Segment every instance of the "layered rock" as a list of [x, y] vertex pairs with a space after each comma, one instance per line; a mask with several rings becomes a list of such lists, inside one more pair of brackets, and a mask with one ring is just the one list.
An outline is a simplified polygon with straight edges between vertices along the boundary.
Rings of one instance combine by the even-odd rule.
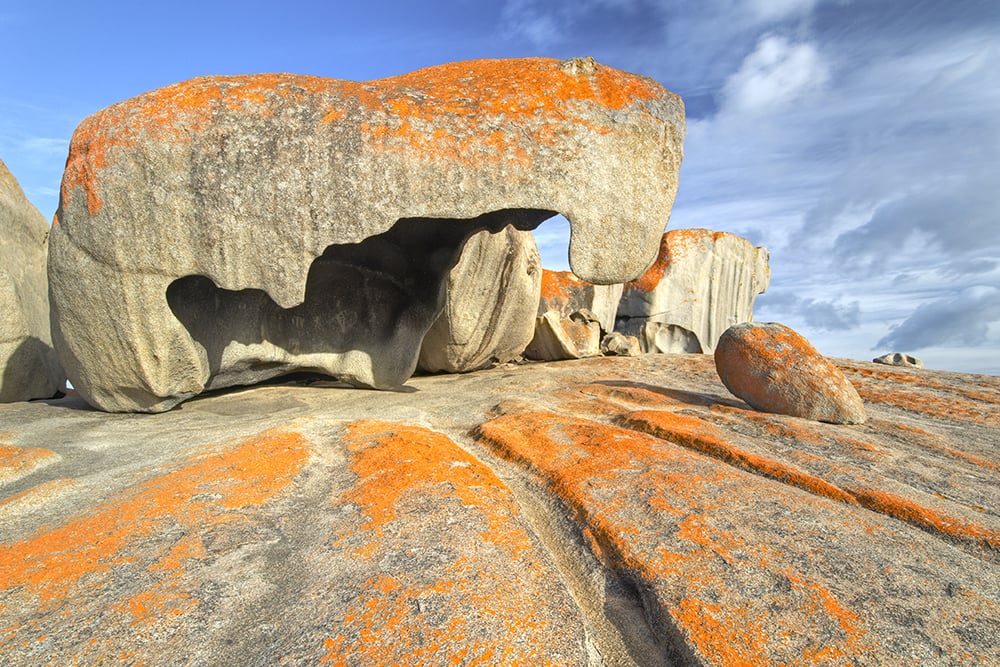
[[575, 312], [586, 310], [594, 313], [604, 332], [614, 331], [615, 320], [623, 288], [623, 283], [598, 285], [582, 280], [571, 272], [543, 270], [540, 300], [538, 306], [538, 318], [550, 311], [557, 313], [560, 318], [567, 319]]
[[770, 274], [767, 251], [734, 234], [703, 229], [669, 230], [662, 238], [658, 257], [650, 269], [640, 278], [625, 285], [618, 310], [617, 330], [638, 337], [644, 352], [713, 352], [718, 339], [726, 329], [735, 324], [752, 320], [753, 305], [757, 295], [764, 293], [769, 286]]
[[5, 164], [0, 160], [0, 310], [4, 314], [0, 321], [0, 403], [52, 397], [65, 386], [65, 378], [52, 345], [50, 330], [48, 286], [46, 272], [49, 226], [40, 212], [28, 201], [18, 183]]
[[721, 380], [731, 392], [755, 409], [836, 424], [859, 424], [867, 421], [864, 404], [851, 382], [804, 338], [790, 328], [777, 323], [744, 323], [733, 326], [722, 335], [714, 354], [716, 369]]
[[458, 262], [447, 277], [445, 307], [423, 339], [417, 368], [427, 372], [466, 372], [484, 367], [493, 362], [506, 362], [520, 356], [534, 335], [536, 305], [539, 298], [542, 271], [537, 247], [531, 233], [508, 228], [498, 233], [478, 232], [467, 241]]
[[546, 361], [557, 361], [597, 356], [601, 355], [601, 328], [599, 322], [584, 317], [570, 318], [560, 318], [556, 312], [549, 311], [534, 320], [533, 337], [524, 351], [525, 357], [535, 360]]
[[362, 391], [327, 382], [275, 384], [207, 396], [172, 412], [147, 418], [90, 412], [79, 398], [0, 406], [0, 623], [4, 665], [130, 663], [229, 664], [310, 664], [805, 665], [1000, 664], [1000, 502], [1000, 378], [832, 360], [868, 402], [869, 420], [863, 427], [822, 423], [752, 410], [725, 390], [708, 355], [645, 355], [501, 367], [470, 374], [414, 377], [411, 393]]
[[58, 224], [52, 232], [50, 273], [55, 343], [74, 385], [88, 402], [105, 410], [162, 411], [208, 388], [247, 383], [299, 369], [326, 372], [358, 386], [397, 387], [414, 372], [422, 339], [445, 303], [444, 283], [466, 239], [479, 230], [531, 229], [559, 211], [571, 222], [570, 267], [583, 278], [598, 283], [622, 282], [639, 274], [655, 255], [659, 223], [668, 215], [675, 194], [684, 128], [682, 101], [653, 81], [596, 64], [593, 60], [522, 59], [453, 63], [383, 80], [360, 83], [281, 74], [192, 79], [115, 105], [86, 119], [74, 134], [63, 182]]

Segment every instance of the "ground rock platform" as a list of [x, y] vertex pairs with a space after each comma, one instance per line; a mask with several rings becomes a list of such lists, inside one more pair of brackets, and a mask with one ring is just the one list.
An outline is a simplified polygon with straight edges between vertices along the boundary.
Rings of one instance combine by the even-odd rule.
[[399, 392], [365, 391], [314, 377], [202, 395], [165, 414], [98, 413], [77, 397], [0, 405], [0, 640], [4, 665], [140, 664], [231, 665], [548, 665], [982, 665], [1000, 662], [1000, 379], [834, 360], [863, 397], [869, 418], [864, 425], [836, 425], [753, 411], [724, 388], [708, 355], [649, 355], [502, 366], [466, 375], [413, 377]]

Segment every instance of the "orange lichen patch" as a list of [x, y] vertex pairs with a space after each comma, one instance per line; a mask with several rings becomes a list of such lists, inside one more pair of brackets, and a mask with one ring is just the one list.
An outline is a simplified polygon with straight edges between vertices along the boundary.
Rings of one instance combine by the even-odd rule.
[[[414, 544], [435, 546], [443, 554], [423, 568], [385, 566], [363, 585], [364, 593], [350, 604], [333, 635], [325, 641], [324, 664], [538, 664], [550, 651], [552, 639], [564, 631], [566, 608], [553, 608], [545, 587], [555, 574], [539, 562], [539, 550], [518, 519], [519, 511], [509, 490], [492, 471], [440, 433], [419, 426], [362, 420], [349, 425], [344, 441], [352, 455], [351, 468], [359, 477], [354, 487], [338, 497], [337, 504], [357, 506], [367, 522], [337, 541], [343, 547], [360, 539], [362, 546], [353, 550], [370, 562], [409, 551]], [[488, 529], [470, 541], [470, 530], [481, 523]], [[567, 655], [566, 665], [577, 660]]]
[[575, 292], [590, 285], [571, 272], [567, 271], [552, 271], [543, 269], [541, 284], [541, 298], [546, 299], [562, 299], [568, 302]]
[[[271, 431], [243, 441], [231, 447], [195, 455], [187, 465], [139, 483], [96, 508], [20, 542], [0, 546], [0, 594], [19, 589], [36, 597], [39, 612], [50, 612], [71, 597], [90, 595], [114, 569], [178, 570], [187, 558], [200, 557], [204, 552], [194, 545], [200, 537], [226, 524], [239, 521], [245, 512], [255, 510], [280, 494], [304, 466], [309, 454], [305, 440], [300, 434]], [[182, 537], [163, 545], [163, 532], [170, 527], [174, 533], [179, 526]]]
[[848, 489], [861, 505], [869, 509], [907, 522], [929, 532], [935, 533], [983, 548], [1000, 551], [1000, 531], [990, 529], [963, 518], [948, 516], [912, 501], [881, 490], [864, 487], [860, 488]]
[[625, 290], [635, 289], [648, 294], [654, 290], [663, 278], [673, 260], [682, 256], [708, 241], [714, 241], [724, 236], [724, 232], [716, 232], [704, 229], [680, 229], [667, 231], [661, 239], [658, 255], [652, 266], [640, 278], [625, 284]]
[[6, 445], [0, 442], [0, 485], [20, 479], [37, 470], [60, 460], [59, 456], [50, 450], [39, 448], [25, 448]]
[[642, 411], [630, 413], [620, 421], [623, 425], [681, 445], [738, 467], [797, 487], [818, 495], [851, 504], [856, 504], [853, 497], [836, 486], [813, 475], [796, 469], [788, 465], [744, 450], [726, 441], [723, 433], [711, 424], [699, 418], [660, 411]]
[[996, 472], [1000, 472], [1000, 463], [983, 458], [951, 446], [945, 438], [927, 431], [896, 422], [879, 421], [872, 423], [878, 425], [879, 429], [884, 431], [909, 443], [917, 445], [922, 448], [935, 452], [939, 452], [949, 457], [969, 463]]
[[[744, 512], [753, 515], [752, 498], [767, 492], [767, 501], [800, 509], [828, 500], [786, 495], [779, 485], [762, 488], [737, 471], [649, 435], [550, 413], [533, 412], [499, 417], [479, 426], [478, 438], [502, 456], [531, 468], [561, 498], [593, 541], [595, 554], [605, 558], [611, 568], [640, 580], [641, 587], [653, 591], [668, 624], [678, 628], [705, 664], [824, 664], [828, 655], [859, 655], [869, 648], [862, 641], [867, 630], [859, 623], [845, 623], [851, 618], [834, 594], [808, 576], [795, 571], [777, 548], [729, 527]], [[791, 580], [787, 589], [748, 594], [742, 586], [761, 577]]]
[[757, 411], [717, 404], [711, 407], [712, 411], [732, 419], [737, 422], [742, 421], [752, 422], [759, 426], [762, 432], [769, 436], [814, 444], [822, 443], [824, 439], [814, 428], [809, 428], [781, 417]]

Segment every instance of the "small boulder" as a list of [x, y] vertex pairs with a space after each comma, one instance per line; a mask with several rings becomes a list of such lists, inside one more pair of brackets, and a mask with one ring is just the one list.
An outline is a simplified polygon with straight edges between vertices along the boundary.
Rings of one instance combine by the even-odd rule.
[[426, 372], [467, 372], [482, 368], [493, 362], [507, 362], [520, 355], [533, 337], [542, 273], [538, 249], [531, 233], [508, 227], [499, 233], [478, 232], [467, 241], [458, 262], [447, 277], [447, 294], [444, 309], [423, 339], [418, 364], [419, 369]]
[[721, 380], [730, 391], [758, 411], [789, 415], [824, 422], [843, 424], [858, 424], [866, 422], [866, 410], [857, 391], [840, 370], [836, 368], [803, 337], [788, 327], [777, 323], [743, 323], [731, 327], [721, 336], [714, 354], [717, 372]]
[[639, 356], [641, 352], [640, 344], [637, 338], [633, 336], [627, 336], [618, 332], [612, 332], [604, 336], [601, 342], [601, 353], [607, 356]]
[[0, 403], [51, 397], [65, 387], [65, 378], [52, 344], [50, 332], [48, 288], [46, 275], [48, 224], [42, 215], [26, 198], [18, 183], [5, 164], [0, 160], [0, 311], [3, 315], [0, 319]]
[[534, 336], [524, 352], [524, 356], [531, 359], [543, 361], [554, 361], [597, 356], [601, 354], [601, 343], [600, 326], [597, 322], [583, 322], [559, 317], [557, 313], [550, 311], [535, 320]]
[[644, 352], [712, 352], [723, 331], [736, 323], [752, 321], [753, 304], [757, 296], [768, 289], [770, 276], [768, 251], [735, 234], [704, 229], [682, 229], [668, 231], [662, 238], [658, 258], [641, 278], [625, 284], [618, 308], [616, 330], [638, 337]]
[[911, 355], [897, 352], [898, 353], [889, 353], [873, 359], [874, 363], [896, 366], [919, 368], [923, 368], [924, 364], [921, 360]]

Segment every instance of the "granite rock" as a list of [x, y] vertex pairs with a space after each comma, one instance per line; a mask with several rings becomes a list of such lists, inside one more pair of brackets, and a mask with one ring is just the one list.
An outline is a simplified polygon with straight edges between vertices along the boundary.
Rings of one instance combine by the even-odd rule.
[[860, 424], [867, 420], [864, 403], [850, 381], [803, 337], [788, 327], [777, 323], [744, 323], [733, 326], [722, 335], [714, 354], [718, 375], [731, 392], [755, 409], [837, 424]]
[[18, 183], [5, 164], [0, 159], [0, 309], [3, 313], [0, 323], [0, 403], [52, 397], [65, 386], [65, 378], [52, 344], [50, 332], [48, 286], [46, 272], [49, 226], [40, 212], [28, 201]]
[[445, 307], [423, 339], [417, 368], [426, 372], [467, 372], [482, 368], [494, 362], [507, 362], [519, 356], [530, 342], [534, 333], [536, 304], [539, 298], [542, 271], [537, 246], [531, 233], [509, 227], [498, 233], [478, 232], [467, 241], [458, 262], [447, 277]]
[[565, 61], [531, 58], [452, 63], [378, 81], [354, 82], [284, 74], [196, 78], [118, 103], [85, 119], [72, 138], [55, 225], [51, 234], [49, 271], [54, 343], [72, 383], [89, 404], [111, 411], [164, 411], [207, 389], [250, 383], [298, 370], [323, 372], [359, 386], [399, 388], [415, 369], [423, 337], [445, 304], [445, 283], [466, 239], [479, 230], [532, 229], [558, 212], [571, 222], [570, 267], [582, 278], [597, 283], [623, 282], [641, 273], [655, 255], [657, 240], [675, 197], [684, 130], [681, 100], [650, 79], [618, 71], [585, 58]]
[[865, 425], [837, 425], [752, 410], [726, 392], [708, 355], [665, 354], [509, 365], [469, 374], [415, 376], [411, 392], [371, 392], [328, 381], [301, 380], [208, 394], [166, 414], [140, 415], [97, 413], [76, 396], [0, 407], [0, 636], [4, 665], [128, 663], [225, 664], [282, 664], [831, 665], [983, 665], [1000, 663], [1000, 378], [831, 360], [869, 403]]
[[640, 278], [625, 285], [618, 308], [616, 330], [638, 337], [645, 352], [713, 352], [718, 339], [726, 329], [735, 324], [751, 320], [755, 298], [766, 291], [770, 282], [769, 255], [765, 248], [753, 246], [749, 241], [734, 234], [703, 229], [669, 230], [662, 238], [658, 257], [650, 269]]
[[614, 331], [615, 319], [624, 283], [597, 285], [583, 280], [571, 272], [543, 270], [541, 292], [537, 315], [540, 317], [550, 311], [557, 313], [560, 318], [570, 318], [573, 313], [582, 310], [587, 310], [595, 314], [604, 333]]
[[903, 353], [889, 353], [871, 360], [875, 363], [897, 366], [915, 368], [923, 368], [924, 364], [921, 360], [911, 355]]
[[582, 321], [559, 317], [557, 313], [550, 311], [535, 319], [533, 336], [524, 352], [525, 358], [542, 361], [553, 361], [584, 358], [601, 355], [601, 331], [599, 323], [595, 321]]

